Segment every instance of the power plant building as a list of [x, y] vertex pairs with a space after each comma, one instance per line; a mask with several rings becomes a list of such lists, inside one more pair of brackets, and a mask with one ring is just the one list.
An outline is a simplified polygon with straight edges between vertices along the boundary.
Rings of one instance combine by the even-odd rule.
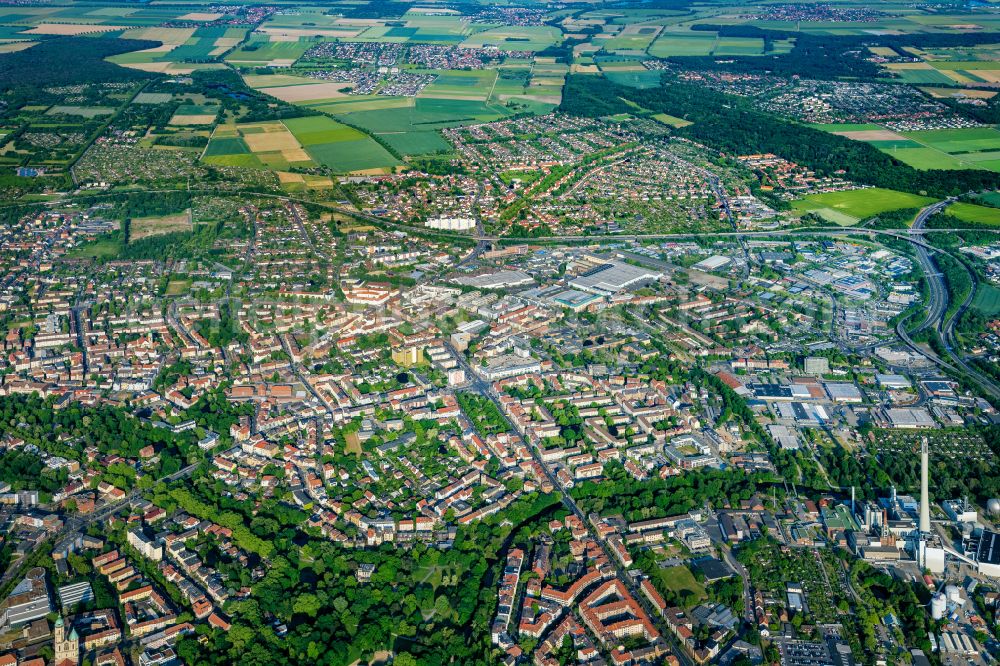
[[975, 553], [975, 557], [978, 567], [979, 572], [985, 575], [996, 577], [1000, 577], [1000, 533], [984, 530], [981, 536]]

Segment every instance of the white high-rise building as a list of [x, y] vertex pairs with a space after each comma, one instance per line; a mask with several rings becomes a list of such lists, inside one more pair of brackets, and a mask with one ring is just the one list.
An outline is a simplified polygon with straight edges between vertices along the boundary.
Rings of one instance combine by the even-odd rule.
[[929, 462], [928, 441], [925, 436], [921, 442], [921, 479], [919, 529], [923, 536], [929, 535], [931, 529], [929, 500]]

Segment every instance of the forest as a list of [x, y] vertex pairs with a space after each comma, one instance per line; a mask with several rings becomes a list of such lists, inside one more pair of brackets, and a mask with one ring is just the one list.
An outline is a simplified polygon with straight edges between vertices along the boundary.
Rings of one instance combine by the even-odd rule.
[[764, 40], [764, 53], [771, 53], [776, 40], [795, 40], [795, 45], [788, 53], [765, 56], [730, 56], [723, 60], [709, 56], [676, 56], [668, 59], [691, 69], [723, 70], [736, 72], [790, 77], [794, 76], [823, 80], [845, 78], [874, 79], [884, 75], [878, 65], [866, 59], [868, 46], [884, 46], [901, 51], [905, 46], [924, 49], [969, 46], [999, 42], [1000, 36], [994, 33], [968, 33], [946, 34], [933, 33], [894, 35], [828, 35], [805, 32], [764, 29], [750, 25], [722, 25], [705, 23], [692, 25], [692, 30], [715, 32], [722, 38], [758, 38]]
[[738, 470], [721, 471], [707, 468], [664, 479], [653, 479], [642, 482], [629, 475], [620, 464], [610, 462], [606, 468], [605, 479], [599, 482], [588, 481], [575, 486], [571, 493], [585, 513], [622, 514], [629, 522], [682, 514], [702, 505], [709, 500], [714, 506], [739, 505], [740, 500], [749, 499], [758, 489], [758, 483], [772, 480], [763, 475], [750, 475]]
[[920, 171], [902, 163], [868, 144], [807, 127], [754, 109], [747, 100], [706, 89], [699, 85], [666, 79], [659, 87], [641, 90], [617, 85], [603, 78], [585, 75], [570, 75], [567, 79], [560, 110], [573, 115], [593, 117], [636, 112], [630, 102], [639, 105], [648, 114], [662, 113], [692, 121], [691, 125], [676, 130], [676, 134], [714, 148], [724, 153], [739, 155], [773, 153], [825, 175], [841, 172], [852, 181], [873, 186], [941, 197], [951, 196], [975, 190], [1000, 188], [1000, 174], [978, 170], [934, 170]]
[[[459, 528], [453, 547], [443, 550], [419, 544], [406, 551], [389, 544], [370, 550], [346, 550], [324, 538], [307, 536], [285, 523], [269, 537], [273, 549], [268, 558], [268, 573], [255, 587], [253, 598], [231, 604], [233, 627], [226, 633], [199, 624], [198, 634], [180, 642], [177, 650], [186, 663], [255, 666], [278, 663], [348, 664], [381, 650], [395, 648], [394, 665], [458, 663], [485, 666], [497, 663], [487, 639], [496, 601], [493, 586], [500, 557], [513, 532], [538, 520], [559, 504], [559, 495], [527, 496], [512, 505], [506, 515]], [[369, 583], [359, 583], [355, 574], [361, 562], [377, 565]], [[289, 633], [280, 637], [275, 629], [283, 624]], [[198, 643], [199, 634], [205, 636], [208, 642]]]
[[157, 47], [161, 44], [155, 41], [109, 38], [77, 37], [66, 37], [46, 40], [29, 49], [0, 55], [0, 91], [7, 91], [20, 87], [36, 88], [40, 81], [44, 81], [46, 86], [58, 86], [99, 82], [141, 80], [150, 79], [153, 75], [138, 70], [125, 68], [105, 61], [108, 57], [123, 53]]

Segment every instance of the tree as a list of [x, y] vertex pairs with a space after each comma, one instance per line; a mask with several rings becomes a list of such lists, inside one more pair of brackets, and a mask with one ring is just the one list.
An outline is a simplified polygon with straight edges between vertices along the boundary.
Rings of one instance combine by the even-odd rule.
[[311, 618], [315, 618], [322, 606], [319, 600], [314, 594], [306, 593], [297, 597], [293, 605], [293, 612], [306, 615]]

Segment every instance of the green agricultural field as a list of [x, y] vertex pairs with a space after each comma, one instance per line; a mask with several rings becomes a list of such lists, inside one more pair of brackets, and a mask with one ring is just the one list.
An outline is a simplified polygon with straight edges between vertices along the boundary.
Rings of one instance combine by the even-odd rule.
[[378, 136], [399, 153], [405, 155], [423, 155], [451, 151], [452, 147], [437, 131], [411, 131], [400, 133], [387, 133], [381, 134]]
[[963, 202], [957, 202], [952, 204], [946, 209], [946, 213], [965, 222], [1000, 227], [1000, 209]]
[[991, 317], [1000, 314], [1000, 289], [990, 284], [980, 284], [978, 288], [974, 299], [971, 306], [986, 316]]
[[250, 41], [226, 57], [226, 61], [236, 65], [255, 66], [291, 65], [308, 49], [311, 43], [304, 40], [282, 42], [269, 40], [267, 36], [255, 34]]
[[[418, 155], [448, 151], [451, 147], [436, 130], [459, 125], [493, 121], [511, 114], [505, 107], [479, 101], [455, 99], [409, 98], [410, 106], [355, 111], [351, 105], [331, 104], [317, 107], [329, 113], [340, 115], [345, 121], [362, 128], [379, 137], [403, 155]], [[531, 107], [529, 100], [517, 99], [525, 106]], [[539, 111], [553, 108], [549, 105]], [[537, 111], [532, 106], [529, 111]]]
[[634, 51], [638, 52], [645, 51], [652, 43], [658, 35], [661, 27], [653, 25], [628, 25], [616, 36], [606, 41], [603, 46], [605, 51]]
[[211, 139], [202, 156], [204, 162], [221, 166], [239, 166], [253, 168], [261, 168], [263, 165], [257, 157], [253, 154], [243, 138], [236, 136], [220, 136], [221, 132], [217, 132]]
[[726, 38], [719, 39], [712, 55], [763, 55], [764, 43], [763, 39], [755, 38]]
[[396, 166], [400, 163], [381, 145], [363, 132], [337, 122], [325, 116], [288, 119], [283, 123], [300, 143], [313, 160], [340, 173], [363, 170], [382, 169]]
[[995, 150], [1000, 150], [1000, 131], [992, 128], [986, 127], [982, 128], [974, 128], [931, 130], [904, 133], [903, 135], [921, 144], [940, 151], [953, 154], [959, 153], [963, 154]]
[[903, 69], [894, 71], [903, 82], [915, 85], [936, 84], [952, 84], [955, 82], [946, 75], [934, 69]]
[[848, 226], [861, 220], [884, 212], [906, 208], [919, 208], [934, 202], [932, 198], [880, 188], [869, 188], [839, 192], [822, 193], [809, 195], [793, 203], [793, 209], [805, 212], [813, 212], [837, 224]]
[[605, 78], [617, 84], [641, 89], [648, 88], [653, 88], [659, 86], [662, 72], [654, 70], [644, 70], [640, 71], [605, 71]]
[[974, 168], [987, 168], [977, 166], [948, 154], [929, 148], [920, 146], [912, 147], [905, 145], [890, 145], [884, 146], [873, 143], [876, 147], [902, 162], [915, 168], [923, 170], [934, 169], [951, 169], [956, 170]]
[[336, 122], [324, 116], [311, 116], [311, 117], [288, 119], [284, 124], [300, 143], [307, 148], [314, 145], [364, 139], [364, 134], [355, 129]]
[[558, 44], [562, 41], [561, 33], [557, 28], [550, 26], [506, 26], [502, 27], [493, 27], [471, 35], [461, 44], [465, 48], [481, 48], [487, 46], [496, 46], [501, 49], [527, 51], [540, 51], [550, 46]]
[[885, 129], [878, 125], [867, 123], [833, 123], [831, 124], [808, 124], [812, 128], [832, 133], [844, 132], [875, 131]]
[[482, 102], [450, 99], [416, 98], [413, 107], [350, 113], [343, 117], [350, 122], [378, 134], [441, 129], [466, 124], [492, 121], [510, 115], [503, 107], [487, 104]]
[[301, 5], [296, 7], [294, 13], [278, 13], [271, 16], [261, 27], [268, 28], [294, 28], [328, 29], [337, 27], [338, 16], [331, 14], [326, 14], [325, 7]]
[[46, 115], [71, 115], [91, 118], [114, 113], [115, 109], [111, 107], [93, 107], [56, 105], [46, 110]]
[[499, 73], [495, 70], [471, 70], [469, 71], [432, 71], [436, 76], [435, 80], [421, 91], [420, 97], [444, 98], [485, 101], [489, 98]]
[[348, 113], [410, 107], [414, 106], [414, 98], [408, 97], [382, 97], [374, 95], [371, 96], [348, 96], [323, 102], [319, 104], [309, 104], [310, 107], [332, 115], [343, 115]]
[[690, 34], [682, 34], [665, 32], [652, 43], [648, 50], [649, 55], [656, 57], [687, 56], [707, 56], [711, 54], [716, 44], [716, 36], [712, 33]]
[[1000, 61], [932, 61], [931, 64], [936, 69], [945, 71], [972, 70], [1000, 70]]
[[[992, 128], [966, 128], [960, 129], [931, 130], [899, 133], [896, 139], [876, 139], [866, 140], [861, 136], [845, 135], [856, 140], [862, 140], [908, 165], [921, 170], [936, 169], [962, 170], [967, 169], [997, 170], [997, 164], [1000, 160], [1000, 132]], [[891, 135], [885, 128], [875, 124], [846, 124], [812, 124], [814, 128], [833, 133], [878, 132]]]

